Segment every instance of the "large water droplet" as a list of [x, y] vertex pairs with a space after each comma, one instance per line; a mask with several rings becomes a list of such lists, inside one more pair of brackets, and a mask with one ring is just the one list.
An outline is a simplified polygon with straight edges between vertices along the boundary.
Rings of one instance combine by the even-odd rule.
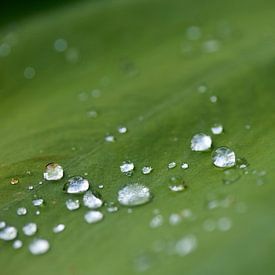
[[235, 166], [236, 162], [236, 157], [234, 152], [230, 149], [226, 147], [221, 147], [217, 149], [216, 149], [213, 154], [212, 156], [213, 164], [217, 167], [223, 168], [227, 168]]
[[101, 207], [103, 203], [101, 199], [97, 198], [91, 191], [89, 191], [85, 193], [83, 197], [83, 204], [87, 207], [92, 209], [96, 209]]
[[210, 136], [209, 136], [205, 134], [202, 133], [194, 135], [191, 141], [191, 147], [192, 151], [206, 151], [210, 149], [212, 144], [212, 140]]
[[37, 224], [30, 222], [32, 223], [29, 223], [23, 226], [22, 230], [23, 232], [26, 236], [30, 236], [34, 235], [37, 231]]
[[34, 255], [40, 255], [45, 253], [49, 250], [50, 246], [49, 242], [47, 240], [38, 238], [32, 241], [29, 246], [29, 251]]
[[84, 217], [85, 221], [90, 224], [99, 222], [100, 221], [103, 219], [103, 215], [100, 211], [96, 211], [92, 210], [88, 212], [84, 215]]
[[8, 226], [6, 227], [0, 231], [0, 239], [7, 241], [15, 239], [17, 236], [17, 232], [18, 232], [16, 228], [12, 226]]
[[72, 211], [78, 209], [79, 209], [80, 205], [80, 204], [79, 200], [68, 199], [66, 202], [66, 206], [68, 210]]
[[46, 165], [46, 169], [44, 173], [44, 179], [51, 181], [60, 180], [63, 176], [63, 169], [59, 164], [55, 163], [50, 163]]
[[135, 184], [129, 184], [122, 188], [118, 193], [118, 200], [121, 205], [128, 206], [135, 206], [144, 204], [150, 201], [152, 196], [151, 195], [149, 188], [143, 185], [138, 183], [133, 183]]
[[65, 184], [63, 189], [66, 193], [71, 194], [77, 194], [82, 193], [88, 190], [89, 188], [89, 184], [88, 180], [80, 176], [77, 176], [70, 178], [66, 184]]

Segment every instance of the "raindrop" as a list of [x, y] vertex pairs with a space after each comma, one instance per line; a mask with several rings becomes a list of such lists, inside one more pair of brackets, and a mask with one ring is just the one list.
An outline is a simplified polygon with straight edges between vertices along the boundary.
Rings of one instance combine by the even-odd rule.
[[0, 231], [0, 239], [7, 241], [14, 240], [17, 236], [17, 232], [18, 232], [16, 228], [12, 226], [8, 226], [6, 227]]
[[211, 130], [214, 135], [218, 135], [222, 134], [223, 130], [223, 126], [220, 124], [215, 124], [215, 126], [214, 124], [212, 128], [211, 126]]
[[83, 204], [87, 207], [91, 209], [96, 209], [101, 207], [103, 203], [101, 199], [97, 198], [91, 191], [89, 191], [85, 193], [83, 197]]
[[142, 173], [145, 175], [147, 175], [151, 173], [153, 169], [152, 167], [148, 166], [144, 166], [142, 169]]
[[99, 222], [100, 221], [103, 219], [103, 215], [100, 211], [96, 211], [92, 210], [88, 212], [84, 215], [84, 217], [85, 221], [90, 224]]
[[53, 228], [53, 232], [56, 233], [56, 234], [61, 232], [64, 231], [65, 227], [65, 225], [63, 224], [59, 224], [54, 227]]
[[43, 205], [44, 201], [42, 198], [40, 198], [32, 200], [32, 202], [33, 206], [34, 206], [38, 207]]
[[210, 149], [212, 144], [212, 140], [210, 136], [209, 136], [205, 134], [202, 133], [194, 135], [191, 141], [191, 147], [192, 151], [206, 151]]
[[45, 253], [49, 250], [50, 246], [49, 242], [47, 240], [38, 238], [40, 239], [35, 239], [30, 243], [29, 247], [29, 251], [34, 255], [40, 255]]
[[20, 240], [15, 240], [12, 245], [12, 247], [16, 250], [22, 248], [23, 244], [24, 243]]
[[150, 222], [150, 224], [149, 224], [151, 228], [155, 228], [160, 227], [163, 223], [163, 219], [162, 215], [158, 214], [159, 215], [154, 216]]
[[118, 128], [118, 132], [121, 134], [123, 134], [127, 133], [128, 130], [127, 127], [123, 126], [119, 126]]
[[214, 151], [212, 157], [213, 163], [216, 167], [223, 168], [227, 168], [235, 166], [236, 162], [236, 157], [234, 152], [230, 149], [226, 147], [220, 147]]
[[184, 169], [188, 169], [189, 168], [189, 164], [187, 163], [182, 163], [181, 168]]
[[70, 178], [66, 184], [65, 184], [63, 189], [66, 193], [71, 194], [77, 194], [82, 193], [88, 190], [89, 188], [89, 184], [88, 180], [80, 176], [75, 176], [71, 178]]
[[49, 181], [53, 181], [62, 179], [63, 175], [63, 169], [59, 164], [55, 163], [50, 163], [46, 165], [46, 169], [44, 173], [44, 179], [48, 180]]
[[121, 172], [128, 176], [131, 176], [135, 167], [134, 165], [135, 164], [129, 161], [126, 162], [123, 162], [121, 166], [120, 164], [120, 168]]
[[37, 224], [30, 222], [32, 223], [29, 223], [23, 226], [22, 230], [25, 235], [28, 236], [33, 236], [37, 231]]
[[16, 210], [18, 211], [16, 211], [18, 216], [23, 216], [27, 214], [27, 209], [25, 207], [21, 207]]
[[176, 165], [176, 162], [170, 162], [167, 167], [169, 168], [167, 169], [172, 169], [176, 167], [177, 163]]
[[80, 204], [79, 200], [68, 199], [66, 202], [66, 205], [67, 209], [71, 211], [79, 209], [80, 205]]
[[189, 254], [194, 251], [197, 247], [197, 240], [195, 236], [193, 235], [188, 235], [178, 241], [177, 242], [175, 246], [175, 251], [178, 255], [183, 256], [185, 256]]
[[149, 188], [144, 185], [137, 183], [133, 183], [135, 184], [129, 184], [123, 187], [118, 193], [118, 201], [121, 205], [128, 206], [134, 206], [141, 205], [147, 203], [151, 200], [152, 197]]
[[55, 40], [54, 43], [54, 49], [58, 52], [63, 52], [67, 49], [68, 45], [67, 41], [66, 40], [62, 38], [59, 38]]
[[24, 71], [24, 77], [27, 79], [33, 79], [35, 77], [36, 73], [36, 71], [33, 67], [29, 66], [25, 68]]
[[115, 142], [115, 137], [112, 135], [106, 135], [105, 137], [105, 141], [111, 143]]

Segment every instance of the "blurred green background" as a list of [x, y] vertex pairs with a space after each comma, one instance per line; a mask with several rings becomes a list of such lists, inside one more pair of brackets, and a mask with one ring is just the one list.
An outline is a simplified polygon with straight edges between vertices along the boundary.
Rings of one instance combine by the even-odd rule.
[[[274, 151], [275, 27], [275, 2], [270, 0], [257, 1], [149, 0], [98, 0], [94, 1], [14, 1], [1, 3], [0, 33], [0, 219], [19, 228], [19, 237], [24, 243], [23, 248], [15, 252], [10, 242], [0, 242], [0, 266], [2, 275], [23, 274], [175, 274], [205, 275], [210, 274], [274, 274], [275, 239], [274, 230]], [[65, 206], [67, 195], [62, 192], [63, 185], [70, 175], [84, 175], [86, 172], [94, 190], [99, 191], [106, 202], [116, 202], [117, 191], [126, 183], [140, 182], [150, 187], [154, 196], [151, 203], [133, 209], [132, 214], [124, 207], [111, 214], [103, 207], [104, 221], [93, 225], [85, 223], [83, 216], [87, 210], [83, 206], [75, 212], [68, 211]], [[226, 145], [233, 149], [239, 157], [246, 157], [250, 167], [231, 185], [223, 185], [224, 171], [213, 167], [211, 160], [211, 152], [197, 153], [190, 151], [190, 138], [199, 131], [210, 134], [213, 123], [222, 123], [225, 130], [222, 135], [213, 137], [214, 147]], [[32, 238], [22, 235], [21, 226], [30, 221], [37, 222], [39, 229], [37, 235], [50, 240], [51, 249], [46, 255], [34, 256], [28, 252], [28, 245]], [[64, 167], [66, 175], [60, 182], [39, 184], [45, 165], [53, 160]], [[175, 251], [178, 241], [191, 235], [196, 237], [197, 247], [185, 257]], [[172, 193], [168, 187], [172, 176], [180, 177], [189, 186], [183, 193]], [[118, 167], [125, 160], [132, 160], [137, 168], [132, 177], [123, 176]], [[38, 217], [31, 202], [35, 196], [43, 197], [46, 203]], [[157, 212], [163, 217], [163, 224], [155, 229], [149, 226]], [[53, 47], [56, 39], [64, 39], [68, 46], [60, 53]], [[52, 227], [58, 223], [65, 223], [66, 230], [57, 236], [52, 231]], [[155, 170], [149, 175], [142, 175], [140, 171], [144, 165], [151, 165]], [[26, 216], [18, 217], [15, 210], [21, 206], [27, 207], [29, 211]], [[181, 222], [175, 226], [168, 221], [172, 214], [181, 215]], [[124, 136], [117, 132], [118, 125], [126, 125], [129, 131]], [[105, 143], [105, 134], [114, 134], [116, 139], [115, 143]], [[176, 168], [168, 171], [167, 166], [170, 161], [178, 162]], [[180, 168], [181, 162], [189, 162], [190, 168], [186, 170]], [[19, 178], [18, 185], [10, 185], [11, 178]], [[220, 225], [225, 219], [230, 225], [226, 230]], [[205, 93], [198, 92], [202, 84], [208, 88]], [[217, 96], [217, 103], [211, 103], [211, 96]], [[98, 114], [96, 118], [90, 117], [94, 110]], [[104, 184], [103, 190], [97, 189], [99, 184]], [[35, 190], [28, 190], [28, 185], [33, 185]], [[207, 225], [215, 225], [212, 232]]]

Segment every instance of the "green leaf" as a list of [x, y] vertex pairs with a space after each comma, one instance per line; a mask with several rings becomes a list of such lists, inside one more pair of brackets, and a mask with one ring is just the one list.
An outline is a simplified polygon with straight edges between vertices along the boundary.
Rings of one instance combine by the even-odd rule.
[[[0, 30], [0, 45], [7, 42], [11, 47], [10, 55], [0, 57], [0, 219], [19, 228], [19, 237], [24, 243], [23, 248], [15, 252], [10, 242], [0, 242], [0, 256], [1, 274], [137, 274], [229, 274], [274, 274], [274, 224], [274, 139], [275, 65], [274, 61], [275, 27], [274, 1], [195, 1], [161, 0], [143, 1], [106, 1], [81, 2], [39, 13], [19, 20], [17, 24], [2, 26]], [[71, 213], [64, 205], [68, 195], [63, 193], [62, 188], [70, 175], [85, 175], [106, 202], [116, 202], [118, 190], [127, 183], [138, 182], [149, 186], [154, 196], [151, 203], [133, 209], [131, 214], [126, 207], [120, 207], [118, 212], [109, 214], [103, 206], [104, 220], [97, 224], [89, 225], [82, 219], [87, 210], [83, 207]], [[209, 133], [213, 123], [222, 123], [225, 130], [221, 136], [213, 136], [214, 147], [227, 146], [233, 149], [238, 157], [246, 158], [250, 166], [238, 181], [228, 185], [223, 184], [224, 171], [213, 166], [210, 152], [197, 153], [190, 150], [190, 141], [193, 135], [200, 132]], [[46, 255], [32, 256], [27, 248], [32, 238], [23, 236], [21, 227], [29, 221], [38, 223], [38, 235], [50, 241], [51, 249]], [[39, 183], [46, 164], [53, 161], [63, 165], [66, 176], [60, 181]], [[189, 235], [196, 236], [197, 248], [184, 257], [174, 253], [176, 242]], [[172, 193], [168, 187], [172, 176], [182, 177], [188, 187], [185, 192]], [[136, 169], [131, 178], [120, 173], [119, 167], [124, 160], [134, 161]], [[207, 221], [217, 224], [230, 221], [233, 226], [227, 231], [216, 229], [209, 233], [204, 226]], [[172, 213], [182, 214], [192, 211], [192, 218], [184, 218], [179, 225], [170, 225], [169, 218]], [[197, 40], [187, 40], [186, 31], [191, 26], [199, 26], [202, 36]], [[45, 205], [37, 217], [31, 202], [35, 195], [44, 198]], [[68, 43], [68, 50], [60, 53], [53, 49], [54, 40], [64, 38]], [[151, 228], [149, 224], [158, 211], [165, 221], [159, 228]], [[53, 226], [59, 223], [67, 225], [65, 231], [57, 235], [52, 232]], [[36, 69], [34, 78], [26, 79], [23, 72], [27, 66]], [[26, 216], [16, 216], [16, 209], [23, 206], [30, 210]], [[150, 175], [142, 175], [141, 168], [150, 164], [154, 169]], [[109, 133], [117, 137], [114, 143], [105, 143], [104, 136]], [[123, 135], [116, 132], [119, 125], [126, 125], [129, 131]], [[95, 118], [89, 117], [86, 113], [94, 109], [99, 115]], [[198, 93], [198, 86], [207, 84], [206, 93]], [[172, 161], [178, 162], [176, 168], [168, 170], [167, 164]], [[187, 162], [191, 167], [186, 170], [180, 168], [181, 162]], [[12, 177], [20, 179], [17, 185], [10, 185]], [[210, 96], [217, 96], [217, 103], [210, 102]], [[211, 210], [208, 202], [219, 205]], [[28, 185], [34, 185], [34, 190], [28, 190]], [[102, 190], [97, 188], [101, 184], [105, 185]]]

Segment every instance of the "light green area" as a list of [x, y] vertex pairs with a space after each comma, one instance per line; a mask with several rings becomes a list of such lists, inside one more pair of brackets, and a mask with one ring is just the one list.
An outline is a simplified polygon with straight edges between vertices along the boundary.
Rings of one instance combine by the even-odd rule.
[[[1, 41], [11, 31], [18, 40], [9, 56], [0, 59], [0, 219], [20, 228], [25, 222], [34, 221], [40, 226], [38, 235], [50, 240], [51, 250], [46, 255], [35, 257], [28, 252], [27, 245], [32, 238], [19, 235], [25, 246], [19, 251], [14, 251], [9, 243], [0, 242], [0, 273], [4, 275], [20, 274], [86, 274], [107, 275], [138, 274], [143, 264], [147, 269], [140, 274], [234, 275], [245, 274], [274, 274], [275, 238], [274, 197], [275, 95], [275, 5], [273, 1], [220, 1], [138, 0], [78, 2], [80, 3], [33, 16], [0, 30]], [[69, 175], [86, 174], [95, 190], [99, 184], [104, 184], [104, 189], [100, 191], [105, 201], [116, 201], [117, 190], [129, 181], [147, 184], [155, 196], [150, 204], [135, 208], [131, 214], [122, 206], [117, 213], [108, 213], [104, 207], [105, 220], [90, 226], [83, 221], [84, 207], [75, 212], [69, 212], [63, 205], [68, 196], [61, 191]], [[223, 135], [213, 137], [215, 147], [225, 145], [235, 150], [238, 156], [246, 158], [250, 164], [249, 173], [230, 186], [222, 183], [223, 171], [213, 167], [210, 152], [202, 153], [190, 152], [191, 135], [201, 132], [210, 133], [210, 127], [217, 121], [226, 127]], [[193, 233], [198, 241], [198, 248], [189, 255], [182, 257], [170, 253], [169, 244]], [[61, 182], [38, 185], [45, 165], [52, 161], [60, 163], [65, 169], [66, 176]], [[70, 47], [79, 50], [79, 62], [71, 63], [66, 60], [66, 53], [56, 53], [52, 43], [59, 37], [66, 38]], [[208, 232], [202, 226], [207, 218], [216, 221], [225, 216], [232, 220], [232, 230]], [[188, 191], [175, 194], [168, 190], [169, 178], [176, 175], [183, 177], [188, 186]], [[168, 221], [170, 213], [179, 213], [184, 209], [191, 209], [195, 219], [186, 219], [176, 226], [171, 226]], [[135, 163], [136, 169], [132, 178], [121, 175], [119, 165], [128, 158]], [[31, 201], [35, 193], [47, 201], [39, 216], [35, 216]], [[186, 40], [186, 29], [192, 25], [199, 26], [203, 36], [197, 41]], [[207, 206], [208, 199], [232, 200], [229, 207], [209, 210]], [[148, 226], [156, 208], [164, 216], [164, 223], [161, 227], [153, 229]], [[205, 53], [202, 46], [204, 42], [213, 39], [219, 41], [220, 49], [213, 53]], [[167, 165], [170, 161], [189, 162], [190, 168], [184, 171], [178, 166], [168, 172]], [[31, 80], [24, 79], [23, 72], [28, 65], [36, 68], [36, 77]], [[66, 230], [59, 235], [52, 234], [52, 227], [58, 223], [66, 223]], [[26, 206], [30, 213], [23, 217], [15, 216], [18, 206]], [[111, 132], [118, 138], [114, 144], [104, 142], [104, 135]], [[144, 164], [155, 168], [152, 174], [144, 176], [140, 171]], [[266, 171], [267, 175], [262, 178], [264, 185], [258, 185], [259, 176], [253, 174], [253, 170]], [[123, 136], [116, 132], [120, 124], [128, 126], [129, 132]], [[205, 94], [199, 94], [196, 87], [205, 82], [209, 88]], [[97, 110], [99, 116], [95, 119], [86, 116], [89, 110]], [[95, 98], [90, 95], [95, 88], [101, 90], [101, 97]], [[12, 177], [20, 178], [20, 183], [13, 186], [9, 184]], [[235, 211], [239, 205], [246, 205], [245, 214]], [[165, 247], [158, 253], [154, 248], [160, 242]], [[213, 95], [219, 96], [215, 105], [208, 98]], [[81, 101], [78, 96], [88, 94], [87, 100]], [[27, 190], [28, 185], [35, 185], [34, 191]], [[252, 125], [248, 131], [245, 125]]]

